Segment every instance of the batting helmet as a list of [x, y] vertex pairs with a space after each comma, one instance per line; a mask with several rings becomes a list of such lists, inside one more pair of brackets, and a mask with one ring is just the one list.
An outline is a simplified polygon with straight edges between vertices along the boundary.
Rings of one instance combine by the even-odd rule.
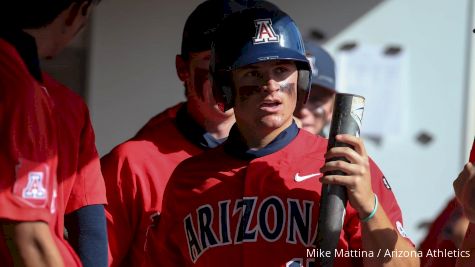
[[315, 43], [310, 41], [305, 41], [305, 46], [307, 57], [312, 67], [312, 85], [315, 85], [323, 87], [331, 91], [336, 91], [335, 64], [333, 59], [329, 53], [325, 49], [319, 45]]
[[183, 32], [181, 48], [181, 56], [187, 60], [190, 52], [200, 52], [210, 50], [214, 33], [219, 23], [228, 15], [242, 10], [247, 8], [256, 7], [263, 7], [278, 8], [273, 4], [267, 1], [247, 0], [206, 0], [196, 7], [194, 11], [191, 13], [186, 21]]
[[214, 97], [222, 110], [227, 110], [233, 107], [234, 101], [231, 71], [244, 66], [270, 60], [290, 60], [295, 62], [298, 70], [298, 97], [304, 97], [304, 103], [309, 96], [311, 77], [311, 68], [308, 60], [305, 55], [305, 50], [301, 35], [294, 21], [285, 13], [277, 8], [268, 7], [247, 9], [233, 14], [226, 18], [217, 29], [211, 51], [210, 72], [213, 88]]

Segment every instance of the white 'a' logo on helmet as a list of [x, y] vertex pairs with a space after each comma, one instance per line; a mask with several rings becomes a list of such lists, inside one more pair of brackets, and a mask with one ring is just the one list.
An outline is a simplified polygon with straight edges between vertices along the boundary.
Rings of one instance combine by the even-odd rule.
[[271, 42], [279, 42], [279, 35], [276, 34], [272, 26], [272, 22], [271, 19], [259, 19], [254, 21], [256, 28], [256, 34], [254, 38], [253, 36], [253, 43], [255, 44], [259, 44]]

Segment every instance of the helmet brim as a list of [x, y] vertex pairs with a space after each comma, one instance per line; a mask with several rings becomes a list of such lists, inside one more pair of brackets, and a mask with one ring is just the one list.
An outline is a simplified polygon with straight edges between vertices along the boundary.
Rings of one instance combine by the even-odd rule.
[[237, 59], [231, 67], [231, 69], [235, 69], [243, 67], [249, 65], [268, 61], [275, 60], [286, 60], [295, 61], [300, 63], [304, 63], [306, 69], [310, 70], [310, 66], [306, 57], [292, 49], [285, 48], [281, 47], [277, 47], [274, 49], [267, 49], [262, 51], [258, 54], [253, 53], [253, 54], [243, 51], [242, 56]]

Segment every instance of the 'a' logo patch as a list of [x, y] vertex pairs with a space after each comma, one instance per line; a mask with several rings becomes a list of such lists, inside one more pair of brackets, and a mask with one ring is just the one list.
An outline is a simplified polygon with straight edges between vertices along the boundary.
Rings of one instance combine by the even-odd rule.
[[47, 191], [44, 186], [43, 182], [45, 177], [45, 173], [43, 172], [29, 172], [28, 175], [28, 183], [25, 188], [24, 188], [22, 193], [22, 197], [26, 199], [46, 199], [47, 195]]
[[256, 29], [256, 34], [254, 38], [253, 36], [253, 43], [256, 44], [260, 44], [272, 42], [279, 42], [280, 40], [279, 35], [276, 34], [272, 26], [272, 22], [271, 19], [260, 19], [254, 21]]
[[44, 163], [34, 162], [25, 159], [21, 159], [16, 171], [16, 179], [13, 190], [13, 194], [24, 202], [33, 207], [45, 207], [51, 199], [50, 197], [53, 181], [50, 176], [48, 164]]

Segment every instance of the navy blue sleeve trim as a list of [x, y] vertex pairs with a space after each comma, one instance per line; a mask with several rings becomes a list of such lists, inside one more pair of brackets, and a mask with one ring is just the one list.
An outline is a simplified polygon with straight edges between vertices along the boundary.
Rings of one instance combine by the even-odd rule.
[[86, 206], [65, 216], [65, 226], [67, 230], [67, 238], [69, 242], [79, 256], [84, 267], [108, 267], [108, 247], [106, 223], [104, 207], [103, 205], [89, 205], [91, 206]]

